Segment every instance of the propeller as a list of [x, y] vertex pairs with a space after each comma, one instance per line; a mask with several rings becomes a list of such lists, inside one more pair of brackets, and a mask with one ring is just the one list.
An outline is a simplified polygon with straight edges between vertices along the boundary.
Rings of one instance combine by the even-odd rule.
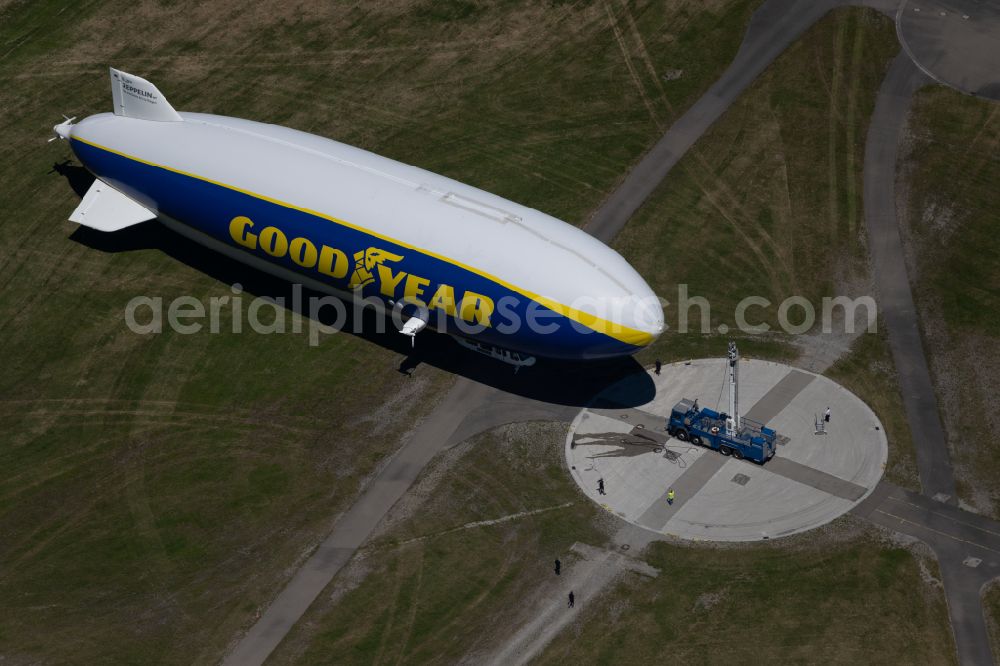
[[53, 127], [54, 136], [48, 139], [48, 143], [58, 139], [64, 139], [68, 138], [69, 129], [76, 117], [68, 117], [63, 114], [64, 122], [58, 124]]

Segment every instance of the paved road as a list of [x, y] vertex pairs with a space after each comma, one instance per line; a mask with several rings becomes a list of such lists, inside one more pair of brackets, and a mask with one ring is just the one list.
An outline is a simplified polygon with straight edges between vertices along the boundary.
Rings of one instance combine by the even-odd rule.
[[[920, 334], [919, 322], [909, 283], [896, 213], [896, 162], [903, 129], [915, 90], [931, 81], [903, 51], [894, 59], [880, 88], [867, 137], [864, 166], [864, 213], [869, 236], [869, 246], [882, 317], [888, 330], [889, 340], [916, 454], [924, 497], [892, 488], [873, 494], [885, 502], [866, 516], [873, 522], [919, 538], [933, 549], [939, 561], [960, 663], [978, 665], [994, 663], [983, 613], [980, 591], [984, 584], [1000, 573], [993, 564], [1000, 553], [1000, 529], [993, 522], [945, 504], [957, 503], [952, 466]], [[983, 559], [985, 564], [973, 569], [963, 564], [970, 552]]]
[[994, 663], [980, 598], [982, 587], [1000, 574], [1000, 523], [883, 482], [871, 496], [854, 509], [853, 513], [883, 527], [918, 538], [931, 546], [938, 560], [960, 663], [980, 666]]
[[900, 4], [897, 19], [897, 32], [901, 43], [915, 63], [927, 74], [937, 80], [969, 94], [1000, 100], [1000, 3], [981, 0], [904, 0]]
[[922, 487], [925, 494], [954, 502], [956, 494], [950, 458], [931, 379], [923, 349], [918, 318], [910, 287], [896, 213], [896, 164], [901, 134], [914, 90], [929, 82], [905, 53], [900, 53], [893, 61], [878, 93], [865, 148], [864, 175], [864, 214], [869, 237], [869, 247], [882, 319], [885, 323], [915, 448]]

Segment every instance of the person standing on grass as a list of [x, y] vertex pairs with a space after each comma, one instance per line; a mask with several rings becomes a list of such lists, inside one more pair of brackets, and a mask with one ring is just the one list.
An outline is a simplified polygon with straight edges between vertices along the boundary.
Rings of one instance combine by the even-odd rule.
[[555, 561], [555, 573], [556, 575], [560, 575], [561, 571], [561, 562], [558, 558]]
[[575, 604], [575, 596], [573, 591], [570, 591], [568, 595], [568, 606], [569, 608], [573, 608]]

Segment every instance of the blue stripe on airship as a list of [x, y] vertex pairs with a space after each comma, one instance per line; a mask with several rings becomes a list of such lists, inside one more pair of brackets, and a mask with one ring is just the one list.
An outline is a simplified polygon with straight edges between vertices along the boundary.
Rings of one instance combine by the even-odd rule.
[[[355, 268], [354, 253], [375, 248], [403, 257], [390, 263], [393, 274], [401, 271], [428, 280], [421, 298], [427, 301], [442, 284], [453, 286], [456, 303], [468, 292], [485, 296], [496, 305], [488, 327], [474, 327], [451, 316], [445, 317], [448, 332], [482, 342], [531, 354], [554, 358], [599, 358], [633, 353], [639, 347], [591, 329], [483, 276], [438, 258], [299, 209], [283, 205], [197, 177], [147, 163], [74, 139], [71, 143], [75, 153], [89, 170], [141, 201], [152, 201], [161, 213], [233, 247], [344, 291]], [[269, 225], [280, 229], [287, 239], [306, 238], [318, 248], [324, 245], [343, 251], [349, 263], [347, 275], [338, 279], [302, 267], [288, 256], [275, 257], [243, 247], [230, 235], [230, 222], [237, 216], [251, 218], [255, 234]], [[390, 300], [380, 292], [380, 280], [362, 287], [362, 295]], [[526, 325], [529, 309], [546, 333]], [[403, 296], [405, 278], [395, 288], [396, 300]], [[431, 309], [431, 326], [438, 322], [436, 312]]]

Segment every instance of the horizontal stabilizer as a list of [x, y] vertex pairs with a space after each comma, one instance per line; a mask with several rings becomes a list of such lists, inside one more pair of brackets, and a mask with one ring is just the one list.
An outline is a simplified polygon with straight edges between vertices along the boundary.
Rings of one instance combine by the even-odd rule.
[[142, 78], [110, 68], [113, 102], [115, 115], [145, 120], [174, 122], [183, 120], [153, 84]]
[[98, 179], [91, 186], [78, 206], [70, 216], [69, 220], [100, 231], [109, 232], [115, 231], [156, 218], [157, 214], [143, 206], [102, 181]]

